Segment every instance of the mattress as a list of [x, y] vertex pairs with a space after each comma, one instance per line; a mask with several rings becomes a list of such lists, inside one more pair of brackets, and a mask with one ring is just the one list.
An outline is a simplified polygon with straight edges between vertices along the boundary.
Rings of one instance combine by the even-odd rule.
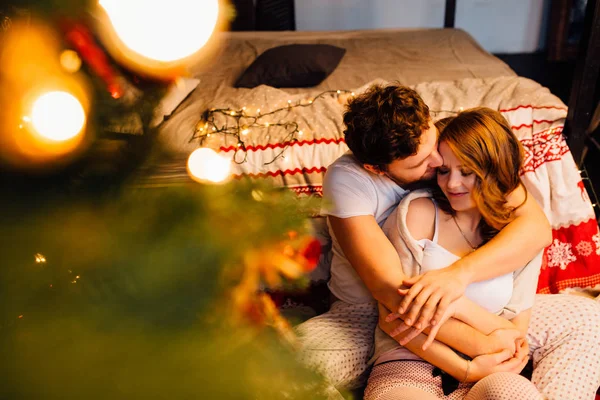
[[[191, 76], [200, 80], [198, 87], [191, 94], [160, 127], [159, 137], [161, 156], [174, 157], [186, 157], [193, 149], [190, 139], [202, 113], [209, 108], [223, 106], [238, 98], [250, 98], [252, 89], [234, 88], [233, 84], [251, 63], [267, 49], [281, 45], [297, 43], [308, 44], [314, 43], [335, 45], [347, 50], [338, 67], [318, 86], [311, 88], [287, 88], [282, 91], [291, 95], [303, 94], [310, 96], [328, 90], [353, 90], [375, 80], [394, 81], [410, 86], [429, 81], [454, 81], [469, 78], [488, 78], [517, 75], [504, 62], [482, 49], [468, 33], [459, 29], [395, 29], [390, 30], [323, 32], [232, 32], [222, 33], [217, 37], [215, 49], [210, 55], [190, 68]], [[268, 97], [258, 106], [265, 110], [272, 109], [274, 105], [270, 104]], [[153, 158], [152, 163], [161, 162]]]
[[[222, 34], [220, 38], [220, 49], [208, 67], [191, 68], [196, 77], [205, 78], [206, 87], [222, 89], [231, 87], [236, 78], [261, 54], [269, 48], [289, 44], [331, 44], [346, 49], [346, 53], [341, 62], [333, 73], [315, 89], [324, 90], [358, 87], [378, 78], [389, 81], [398, 81], [403, 84], [410, 85], [428, 81], [453, 80], [465, 78], [483, 78], [501, 76], [514, 76], [515, 74], [506, 64], [486, 51], [465, 31], [458, 29], [403, 29], [397, 30], [347, 31], [319, 32], [231, 32]], [[305, 89], [285, 89], [292, 94]]]
[[[191, 182], [186, 170], [186, 160], [190, 153], [202, 144], [236, 160], [238, 139], [217, 134], [202, 142], [194, 138], [194, 131], [205, 111], [211, 108], [239, 110], [246, 106], [251, 115], [259, 106], [264, 114], [283, 106], [283, 111], [268, 116], [269, 126], [252, 128], [244, 138], [246, 162], [231, 165], [234, 179], [247, 177], [289, 188], [299, 194], [319, 194], [322, 188], [322, 177], [330, 163], [347, 150], [343, 135], [343, 101], [336, 97], [336, 90], [353, 90], [358, 94], [374, 82], [383, 83], [396, 81], [414, 88], [429, 106], [434, 120], [470, 107], [485, 106], [501, 111], [526, 150], [523, 172], [523, 180], [531, 195], [541, 204], [553, 227], [553, 244], [546, 249], [546, 261], [540, 274], [538, 293], [555, 293], [570, 287], [592, 287], [600, 283], [600, 236], [592, 207], [571, 154], [561, 133], [568, 109], [559, 99], [537, 83], [518, 76], [500, 60], [487, 53], [464, 31], [451, 29], [344, 32], [252, 32], [223, 34], [217, 51], [204, 66], [199, 64], [191, 70], [201, 83], [161, 127], [158, 138], [163, 152], [151, 160], [137, 183], [142, 186], [161, 186]], [[342, 47], [348, 50], [336, 70], [317, 87], [302, 89], [280, 89], [264, 86], [248, 89], [233, 89], [233, 82], [260, 54], [271, 47], [292, 43], [323, 43]], [[274, 125], [294, 121], [305, 134], [292, 141], [285, 131]], [[219, 127], [235, 123], [225, 112], [216, 123]], [[311, 107], [286, 108], [286, 104], [303, 104], [314, 98]], [[317, 100], [314, 96], [327, 90], [335, 91]], [[275, 158], [283, 150], [285, 157]]]

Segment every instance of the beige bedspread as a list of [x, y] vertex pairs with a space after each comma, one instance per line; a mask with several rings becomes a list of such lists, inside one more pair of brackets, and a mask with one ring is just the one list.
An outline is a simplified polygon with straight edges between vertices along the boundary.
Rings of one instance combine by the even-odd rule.
[[[178, 108], [174, 115], [161, 125], [160, 140], [165, 144], [164, 149], [172, 155], [181, 156], [192, 148], [187, 143], [202, 112], [208, 108], [218, 106], [235, 99], [250, 99], [253, 94], [252, 89], [234, 89], [233, 84], [242, 72], [264, 51], [275, 46], [296, 43], [318, 43], [335, 45], [347, 49], [346, 53], [335, 71], [317, 87], [306, 89], [284, 89], [283, 93], [309, 95], [327, 90], [350, 89], [358, 88], [376, 79], [399, 82], [406, 85], [413, 85], [430, 81], [453, 81], [469, 78], [487, 78], [503, 76], [515, 76], [514, 72], [504, 63], [481, 48], [470, 35], [460, 29], [403, 29], [389, 30], [329, 32], [229, 32], [221, 35], [217, 53], [206, 62], [192, 69], [192, 76], [200, 80], [198, 87]], [[274, 107], [269, 98], [264, 98], [263, 109]]]

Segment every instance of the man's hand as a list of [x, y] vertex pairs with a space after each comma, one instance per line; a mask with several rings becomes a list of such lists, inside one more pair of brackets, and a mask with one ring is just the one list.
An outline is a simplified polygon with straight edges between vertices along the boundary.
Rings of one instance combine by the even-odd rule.
[[468, 382], [475, 382], [480, 380], [493, 373], [500, 372], [510, 372], [518, 374], [521, 372], [528, 362], [528, 357], [522, 358], [512, 355], [509, 350], [504, 350], [500, 352], [487, 355], [482, 355], [477, 357], [472, 360], [468, 375], [465, 380]]
[[398, 312], [400, 314], [406, 314], [405, 323], [418, 329], [430, 325], [435, 326], [440, 323], [450, 304], [464, 294], [468, 283], [463, 279], [458, 270], [449, 268], [445, 268], [439, 270], [431, 271], [424, 274], [403, 280], [403, 284], [410, 289], [402, 289], [398, 292], [405, 297], [401, 302]]
[[516, 352], [514, 358], [521, 359], [521, 366], [519, 370], [514, 372], [520, 374], [526, 365], [529, 360], [529, 346], [528, 342], [526, 338], [518, 338], [516, 344]]
[[398, 318], [398, 313], [391, 314], [387, 308], [380, 303], [378, 303], [379, 315], [379, 327], [386, 333], [397, 341], [400, 345], [404, 346], [421, 333], [423, 331], [414, 328], [405, 324], [402, 320]]

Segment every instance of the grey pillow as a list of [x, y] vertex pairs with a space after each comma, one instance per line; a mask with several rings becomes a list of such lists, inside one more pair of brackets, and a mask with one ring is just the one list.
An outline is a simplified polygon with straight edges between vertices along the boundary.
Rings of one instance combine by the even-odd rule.
[[244, 72], [237, 80], [235, 87], [240, 88], [252, 88], [262, 84], [278, 88], [295, 87], [311, 87], [320, 84], [327, 76], [333, 72], [345, 54], [346, 50], [332, 45], [320, 44], [294, 44], [281, 46], [269, 49], [260, 55]]

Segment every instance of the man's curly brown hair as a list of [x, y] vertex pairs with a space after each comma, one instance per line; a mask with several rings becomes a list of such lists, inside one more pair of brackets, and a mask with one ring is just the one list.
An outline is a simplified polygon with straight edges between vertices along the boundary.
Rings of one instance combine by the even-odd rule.
[[422, 133], [427, 130], [430, 119], [429, 108], [415, 91], [407, 87], [396, 84], [385, 86], [373, 85], [363, 93], [352, 99], [348, 102], [343, 118], [345, 126], [345, 141], [359, 162], [376, 166], [382, 171], [386, 171], [388, 164], [398, 159], [403, 159], [416, 154], [420, 141]]

